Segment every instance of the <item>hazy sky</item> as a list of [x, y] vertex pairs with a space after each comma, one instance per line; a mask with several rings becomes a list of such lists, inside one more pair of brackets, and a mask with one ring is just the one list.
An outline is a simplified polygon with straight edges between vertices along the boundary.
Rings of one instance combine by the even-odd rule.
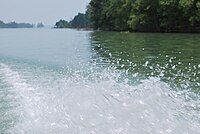
[[90, 0], [0, 0], [0, 20], [7, 22], [13, 21], [22, 22], [28, 22], [33, 23], [42, 22], [46, 24], [54, 25], [57, 20], [61, 19], [70, 20], [70, 18], [72, 18], [79, 12], [85, 12], [87, 4], [88, 4]]

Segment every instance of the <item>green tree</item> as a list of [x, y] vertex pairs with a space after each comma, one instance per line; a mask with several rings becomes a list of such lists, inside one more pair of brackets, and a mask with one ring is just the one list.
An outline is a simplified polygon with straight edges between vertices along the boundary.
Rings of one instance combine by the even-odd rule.
[[79, 13], [78, 12], [78, 16], [77, 14], [71, 22], [70, 20], [71, 27], [74, 28], [85, 28], [90, 27], [90, 21], [87, 14]]
[[200, 32], [200, 0], [91, 0], [88, 10], [91, 21], [95, 29], [123, 31], [124, 30], [144, 32]]
[[141, 31], [154, 32], [158, 32], [160, 31], [159, 20], [158, 7], [159, 1], [157, 0], [136, 0], [133, 5], [132, 10], [130, 17], [130, 21], [129, 19], [128, 23], [131, 29], [133, 29], [135, 31]]
[[90, 5], [90, 17], [92, 21], [94, 28], [95, 29], [97, 29], [101, 27], [102, 26], [102, 22], [103, 22], [101, 18], [102, 18], [102, 11], [105, 4], [107, 0], [91, 0]]
[[53, 27], [58, 28], [69, 28], [70, 27], [70, 23], [67, 21], [61, 19], [60, 21], [56, 22], [55, 26]]
[[185, 18], [185, 23], [187, 24], [184, 24], [188, 27], [190, 27], [190, 30], [194, 31], [195, 30], [200, 30], [200, 1], [198, 0], [180, 0], [179, 2], [179, 6], [182, 11]]
[[179, 7], [179, 0], [160, 0], [159, 3], [159, 14], [160, 24], [162, 31], [169, 32], [178, 31], [184, 26], [186, 22], [185, 21], [185, 16], [184, 18], [182, 10]]

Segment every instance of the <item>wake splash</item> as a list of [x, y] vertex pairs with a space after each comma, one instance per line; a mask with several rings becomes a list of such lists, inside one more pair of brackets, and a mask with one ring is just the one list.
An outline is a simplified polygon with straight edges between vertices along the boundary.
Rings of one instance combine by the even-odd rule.
[[176, 134], [183, 133], [196, 134], [200, 133], [200, 102], [198, 98], [189, 97], [189, 99], [184, 96], [193, 96], [192, 93], [186, 92], [174, 92], [167, 83], [163, 82], [158, 78], [151, 78], [140, 81], [140, 84], [131, 85], [124, 81], [119, 82], [120, 73], [119, 72], [106, 69], [100, 73], [94, 72], [90, 76], [86, 77], [80, 73], [74, 73], [70, 76], [56, 77], [52, 73], [45, 74], [41, 74], [41, 77], [36, 80], [34, 84], [25, 79], [19, 72], [12, 69], [8, 65], [0, 64], [0, 73], [4, 79], [5, 82], [12, 87], [16, 95], [20, 105], [16, 108], [16, 113], [18, 117], [18, 122], [6, 132], [14, 134], [28, 133], [31, 134], [41, 134], [48, 133], [52, 134], [56, 133], [61, 134], [70, 133], [75, 134], [79, 133], [88, 134], [92, 133], [103, 134], [107, 133], [112, 134], [122, 133], [147, 134]]

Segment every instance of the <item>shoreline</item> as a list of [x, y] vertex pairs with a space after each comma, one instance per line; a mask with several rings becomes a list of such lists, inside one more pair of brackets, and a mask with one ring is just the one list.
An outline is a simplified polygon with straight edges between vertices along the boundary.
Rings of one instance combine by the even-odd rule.
[[176, 31], [172, 32], [174, 31], [170, 32], [155, 32], [151, 31], [147, 32], [139, 31], [124, 31], [110, 30], [96, 30], [92, 28], [58, 28], [52, 27], [52, 29], [72, 29], [86, 31], [97, 31], [108, 32], [112, 32], [127, 33], [170, 33], [185, 34], [200, 34], [200, 30], [199, 32], [194, 31], [196, 32], [191, 32], [185, 31], [187, 32], [183, 32], [179, 31], [181, 32], [178, 31], [174, 32]]

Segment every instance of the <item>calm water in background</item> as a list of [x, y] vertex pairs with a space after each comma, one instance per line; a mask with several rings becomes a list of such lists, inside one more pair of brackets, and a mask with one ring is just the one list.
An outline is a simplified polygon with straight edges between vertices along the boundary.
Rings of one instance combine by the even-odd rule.
[[150, 133], [170, 133], [174, 134], [181, 133], [192, 133], [196, 134], [200, 133], [200, 35], [198, 34], [166, 34], [132, 33], [102, 32], [49, 29], [0, 29], [0, 133], [40, 133], [87, 133], [85, 134], [94, 133], [139, 133], [143, 134]]

